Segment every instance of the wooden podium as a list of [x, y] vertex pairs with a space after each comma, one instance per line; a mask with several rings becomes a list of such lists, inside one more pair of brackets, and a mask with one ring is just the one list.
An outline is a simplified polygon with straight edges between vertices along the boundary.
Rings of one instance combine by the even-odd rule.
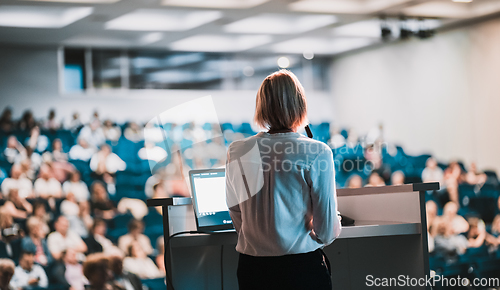
[[[324, 249], [331, 263], [333, 289], [377, 289], [375, 283], [377, 278], [412, 280], [429, 277], [429, 271], [425, 201], [426, 191], [439, 189], [439, 183], [422, 183], [397, 186], [369, 187], [357, 189], [337, 189], [338, 207], [340, 212], [356, 221], [354, 226], [343, 227], [341, 234], [333, 243]], [[237, 235], [235, 231], [210, 234], [185, 234], [172, 237], [165, 250], [165, 265], [169, 276], [176, 290], [191, 289], [238, 289], [236, 273], [238, 257], [235, 247], [237, 240]], [[163, 221], [165, 244], [167, 245], [167, 237], [179, 232], [196, 230], [194, 214], [190, 198], [147, 199], [147, 205], [151, 207], [161, 206], [163, 211]], [[416, 286], [411, 289], [431, 289], [424, 286]]]

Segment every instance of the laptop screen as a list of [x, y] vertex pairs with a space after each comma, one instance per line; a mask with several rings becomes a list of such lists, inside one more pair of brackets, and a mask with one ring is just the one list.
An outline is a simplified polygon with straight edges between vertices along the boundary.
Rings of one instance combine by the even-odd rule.
[[215, 230], [232, 229], [233, 227], [226, 202], [225, 185], [225, 169], [207, 169], [203, 170], [192, 170], [189, 172], [191, 184], [193, 204], [198, 230]]

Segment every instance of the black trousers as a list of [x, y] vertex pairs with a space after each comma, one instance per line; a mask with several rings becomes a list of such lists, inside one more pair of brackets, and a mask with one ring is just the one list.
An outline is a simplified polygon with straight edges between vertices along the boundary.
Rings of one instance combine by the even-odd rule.
[[241, 254], [240, 253], [237, 272], [239, 290], [263, 290], [267, 289], [306, 290], [310, 289], [319, 290], [332, 290], [332, 285], [328, 259], [319, 248], [318, 250], [308, 253], [271, 257], [257, 257]]

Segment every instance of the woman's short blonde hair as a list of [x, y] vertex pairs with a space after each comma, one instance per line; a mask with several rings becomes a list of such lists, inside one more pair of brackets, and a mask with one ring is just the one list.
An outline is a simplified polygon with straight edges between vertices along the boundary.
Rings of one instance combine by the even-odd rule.
[[301, 84], [295, 75], [291, 72], [287, 70], [280, 70], [266, 77], [262, 83], [257, 94], [256, 101], [256, 109], [254, 119], [257, 125], [265, 128], [277, 130], [297, 128], [307, 123], [307, 104], [304, 90]]

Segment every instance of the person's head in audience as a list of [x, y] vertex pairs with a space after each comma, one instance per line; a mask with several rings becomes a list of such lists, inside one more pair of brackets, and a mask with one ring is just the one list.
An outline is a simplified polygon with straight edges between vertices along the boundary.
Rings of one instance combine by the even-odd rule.
[[37, 201], [33, 203], [33, 216], [37, 217], [43, 220], [44, 219], [45, 219], [47, 215], [47, 211], [46, 206], [43, 202]]
[[109, 262], [107, 256], [101, 253], [97, 253], [88, 255], [86, 260], [83, 264], [83, 271], [84, 275], [88, 280], [91, 287], [96, 290], [102, 290], [106, 289], [107, 281], [111, 278], [111, 274], [109, 266]]
[[127, 256], [130, 257], [140, 259], [145, 259], [147, 256], [143, 249], [142, 248], [139, 242], [135, 241], [132, 241], [130, 245], [128, 247]]
[[79, 137], [77, 141], [79, 146], [80, 146], [85, 149], [89, 148], [90, 145], [89, 144], [85, 138], [81, 137]]
[[[0, 207], [0, 229], [6, 229], [11, 227], [14, 223], [13, 217], [7, 209], [3, 207]], [[2, 230], [2, 234], [3, 236], [3, 232]]]
[[403, 172], [399, 170], [397, 171], [395, 171], [391, 176], [391, 184], [394, 185], [403, 185], [405, 181], [405, 176]]
[[426, 161], [426, 167], [430, 169], [436, 169], [438, 165], [437, 160], [434, 158], [433, 157], [429, 157]]
[[15, 270], [15, 265], [13, 261], [9, 259], [1, 258], [0, 259], [0, 290], [10, 290], [9, 285], [10, 281], [12, 278], [14, 274]]
[[347, 184], [347, 188], [360, 188], [363, 186], [363, 182], [362, 178], [358, 175], [356, 174], [352, 174], [348, 179], [346, 183]]
[[20, 178], [22, 176], [23, 170], [21, 165], [19, 164], [14, 164], [11, 168], [11, 178], [16, 180]]
[[66, 200], [76, 204], [77, 203], [76, 198], [73, 192], [68, 192], [66, 196]]
[[129, 223], [128, 228], [130, 235], [136, 238], [143, 233], [144, 229], [144, 224], [142, 221], [134, 219], [132, 219]]
[[107, 226], [106, 222], [102, 219], [98, 218], [95, 218], [94, 221], [92, 228], [92, 231], [94, 235], [96, 235], [105, 236], [107, 231]]
[[438, 208], [436, 203], [434, 201], [430, 200], [426, 202], [426, 207], [427, 225], [428, 229], [433, 223], [436, 217], [438, 212]]
[[33, 266], [35, 262], [35, 259], [36, 249], [26, 249], [21, 252], [21, 253], [19, 261], [19, 266], [23, 269], [28, 272], [31, 272]]
[[73, 249], [71, 248], [67, 248], [67, 249], [63, 251], [61, 257], [62, 261], [66, 264], [74, 265], [78, 264], [77, 252]]
[[52, 176], [52, 171], [49, 165], [48, 164], [44, 164], [40, 166], [39, 177], [42, 179], [49, 180]]
[[109, 198], [106, 188], [103, 182], [99, 181], [95, 181], [92, 183], [91, 190], [92, 190], [91, 195], [92, 200], [96, 202], [103, 201], [107, 201]]
[[445, 237], [449, 237], [455, 234], [453, 228], [450, 223], [452, 223], [451, 222], [445, 219], [439, 219], [437, 222], [436, 226], [437, 228], [437, 234]]
[[112, 153], [111, 148], [108, 144], [103, 144], [102, 146], [101, 144], [100, 151], [104, 156], [107, 156]]
[[108, 259], [109, 261], [109, 266], [114, 276], [117, 277], [121, 276], [123, 273], [123, 257], [121, 254], [117, 253], [112, 253], [114, 254], [109, 255]]
[[79, 207], [79, 210], [80, 216], [86, 216], [90, 215], [90, 205], [88, 201], [82, 201], [78, 203]]
[[70, 173], [69, 181], [70, 180], [72, 182], [80, 182], [81, 180], [81, 175], [79, 171], [77, 170], [73, 171], [75, 172]]
[[16, 136], [12, 135], [8, 137], [7, 142], [7, 148], [14, 149], [18, 148], [19, 142]]
[[446, 203], [443, 209], [443, 217], [452, 218], [456, 216], [458, 211], [458, 206], [455, 202], [449, 201], [451, 202]]
[[384, 186], [385, 184], [384, 180], [382, 178], [379, 174], [378, 172], [373, 171], [370, 175], [368, 179], [368, 184], [365, 186]]
[[52, 149], [53, 151], [57, 151], [62, 152], [62, 141], [58, 138], [57, 138], [53, 140], [52, 145]]
[[482, 234], [485, 234], [486, 232], [484, 221], [477, 217], [470, 217], [466, 220], [469, 224], [469, 230], [467, 233], [467, 238], [470, 239], [475, 239]]
[[100, 123], [99, 119], [94, 119], [89, 125], [90, 129], [93, 131], [95, 131], [101, 127], [101, 121]]
[[34, 240], [42, 239], [45, 238], [45, 233], [43, 230], [43, 221], [42, 221], [37, 217], [33, 216], [27, 219], [26, 226], [28, 230], [29, 236]]
[[66, 236], [67, 233], [69, 228], [69, 222], [67, 218], [65, 216], [61, 215], [60, 215], [54, 223], [54, 226], [55, 230], [63, 236]]

